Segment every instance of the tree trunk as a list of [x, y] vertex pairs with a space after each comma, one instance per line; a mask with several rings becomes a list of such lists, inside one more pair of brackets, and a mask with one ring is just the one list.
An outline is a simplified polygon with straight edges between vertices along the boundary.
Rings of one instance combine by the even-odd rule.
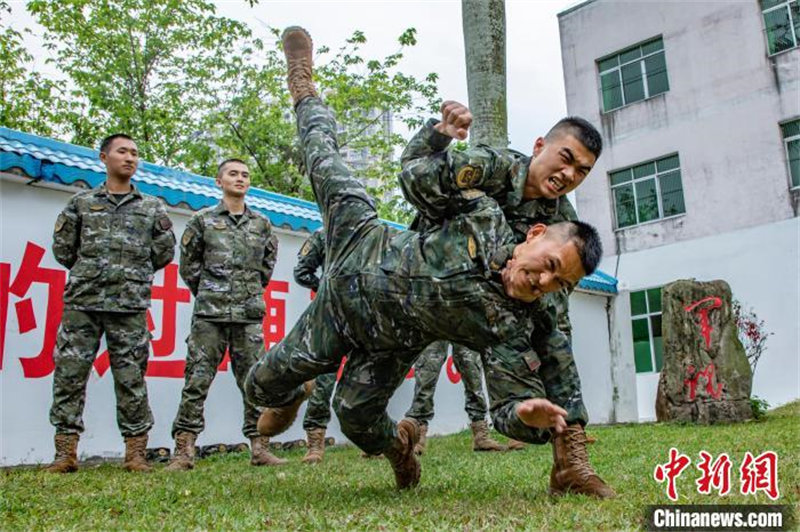
[[504, 0], [462, 0], [462, 16], [465, 50], [469, 104], [474, 120], [470, 133], [470, 142], [475, 143], [482, 143], [505, 148], [508, 143], [507, 126], [506, 81], [505, 6]]

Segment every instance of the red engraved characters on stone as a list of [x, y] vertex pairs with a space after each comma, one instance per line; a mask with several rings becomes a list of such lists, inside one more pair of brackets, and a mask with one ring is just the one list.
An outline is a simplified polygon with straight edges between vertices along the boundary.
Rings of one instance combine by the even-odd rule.
[[[0, 369], [2, 369], [7, 329], [8, 307], [11, 294], [23, 299], [35, 282], [47, 285], [47, 298], [42, 347], [37, 355], [30, 357], [20, 357], [24, 378], [39, 378], [49, 375], [54, 369], [53, 355], [56, 343], [57, 332], [63, 313], [63, 293], [66, 281], [66, 272], [62, 269], [45, 268], [40, 265], [45, 253], [45, 249], [29, 241], [26, 245], [19, 269], [15, 278], [11, 282], [11, 265], [7, 263], [0, 263]], [[24, 334], [38, 328], [32, 300], [28, 297], [19, 301], [14, 304], [20, 334]]]
[[670, 457], [668, 462], [664, 464], [658, 464], [654, 471], [654, 479], [660, 483], [667, 481], [667, 487], [666, 491], [667, 495], [672, 501], [676, 501], [678, 497], [676, 485], [676, 480], [689, 465], [691, 461], [689, 457], [681, 453], [674, 447], [668, 452]]
[[741, 494], [755, 494], [759, 491], [763, 491], [773, 500], [779, 498], [777, 460], [777, 454], [772, 451], [767, 451], [754, 458], [752, 454], [748, 451], [745, 455], [743, 462], [740, 468], [741, 481], [740, 490]]
[[696, 312], [700, 314], [700, 327], [701, 333], [705, 341], [707, 350], [710, 349], [711, 332], [713, 328], [709, 320], [708, 314], [710, 310], [722, 307], [722, 298], [715, 296], [710, 296], [692, 303], [684, 308], [688, 312]]
[[726, 453], [722, 453], [712, 462], [712, 456], [704, 450], [699, 452], [701, 460], [697, 467], [702, 473], [701, 477], [696, 480], [697, 489], [698, 493], [705, 494], [711, 494], [712, 489], [716, 489], [721, 497], [730, 492], [730, 472], [732, 464], [730, 458]]
[[689, 400], [692, 401], [696, 400], [697, 386], [700, 378], [705, 379], [705, 391], [711, 397], [718, 400], [722, 397], [723, 383], [718, 381], [715, 365], [711, 361], [703, 370], [699, 371], [692, 365], [687, 366], [686, 371], [687, 377], [684, 381], [684, 387], [688, 386], [689, 390]]

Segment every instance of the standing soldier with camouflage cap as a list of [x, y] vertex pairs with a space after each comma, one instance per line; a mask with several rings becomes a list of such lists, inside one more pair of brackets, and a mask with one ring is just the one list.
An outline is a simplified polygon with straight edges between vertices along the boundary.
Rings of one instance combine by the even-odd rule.
[[145, 380], [150, 340], [146, 316], [154, 273], [171, 262], [174, 255], [175, 237], [164, 204], [158, 199], [141, 193], [131, 182], [139, 161], [137, 145], [128, 135], [116, 134], [103, 139], [100, 149], [100, 159], [106, 167], [106, 181], [98, 187], [76, 194], [57, 218], [52, 249], [57, 261], [71, 271], [64, 295], [64, 311], [54, 358], [55, 368], [50, 422], [55, 426], [55, 458], [48, 471], [62, 473], [76, 471], [79, 434], [84, 430], [82, 415], [84, 407], [87, 381], [99, 346], [101, 335], [105, 334], [115, 386], [118, 425], [126, 446], [124, 468], [130, 471], [148, 471], [145, 452], [153, 418], [148, 402]]
[[[237, 384], [243, 390], [244, 379], [263, 347], [264, 290], [272, 275], [277, 255], [277, 239], [267, 218], [245, 205], [245, 197], [250, 185], [250, 175], [247, 165], [239, 159], [227, 159], [219, 165], [215, 181], [222, 190], [223, 197], [219, 204], [196, 213], [189, 221], [181, 239], [180, 275], [195, 297], [181, 402], [171, 431], [176, 443], [174, 455], [166, 469], [173, 471], [194, 468], [195, 440], [204, 427], [203, 408], [209, 389], [227, 348]], [[251, 465], [279, 465], [288, 462], [275, 456], [268, 450], [268, 438], [259, 435], [256, 427], [259, 411], [244, 399], [243, 435], [251, 440]]]

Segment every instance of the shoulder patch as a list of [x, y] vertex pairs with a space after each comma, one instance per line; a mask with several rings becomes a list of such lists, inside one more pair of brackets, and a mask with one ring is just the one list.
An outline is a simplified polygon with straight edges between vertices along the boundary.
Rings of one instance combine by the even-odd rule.
[[469, 236], [467, 245], [469, 257], [474, 260], [477, 256], [477, 245], [475, 240], [473, 236]]
[[172, 228], [172, 222], [171, 220], [167, 215], [160, 217], [157, 222], [158, 225], [161, 230], [166, 231]]
[[194, 232], [190, 230], [185, 230], [182, 237], [181, 242], [182, 246], [187, 246], [192, 239], [193, 235], [194, 237]]
[[57, 232], [55, 233], [60, 232], [63, 228], [65, 224], [67, 219], [65, 215], [63, 214], [59, 214], [58, 218], [57, 218], [54, 231]]
[[479, 181], [482, 175], [482, 171], [481, 167], [470, 165], [465, 165], [458, 173], [456, 177], [456, 183], [459, 188], [464, 189], [473, 188], [475, 184]]
[[300, 256], [305, 256], [310, 252], [311, 248], [311, 242], [307, 240], [303, 245], [300, 251]]

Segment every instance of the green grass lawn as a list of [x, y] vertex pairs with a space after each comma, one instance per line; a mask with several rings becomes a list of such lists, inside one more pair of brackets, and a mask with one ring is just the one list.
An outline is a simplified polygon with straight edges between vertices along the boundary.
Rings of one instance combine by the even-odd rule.
[[[121, 529], [176, 530], [190, 529], [335, 530], [347, 529], [494, 530], [628, 529], [641, 527], [645, 505], [669, 503], [664, 486], [653, 481], [654, 466], [667, 461], [670, 446], [691, 457], [693, 463], [678, 480], [679, 504], [759, 504], [772, 502], [763, 494], [744, 496], [739, 493], [739, 469], [746, 450], [756, 455], [768, 449], [778, 453], [780, 504], [792, 505], [797, 516], [800, 487], [799, 427], [800, 402], [771, 411], [763, 421], [710, 427], [669, 424], [624, 425], [590, 428], [589, 434], [598, 439], [589, 449], [594, 468], [620, 493], [615, 500], [599, 501], [578, 495], [553, 500], [547, 493], [551, 446], [531, 446], [513, 453], [473, 453], [469, 433], [432, 438], [422, 462], [422, 483], [416, 490], [397, 492], [389, 466], [383, 459], [362, 459], [354, 447], [337, 447], [327, 450], [324, 463], [313, 467], [301, 464], [302, 450], [278, 453], [291, 459], [291, 464], [277, 468], [249, 467], [247, 454], [225, 454], [199, 461], [194, 471], [168, 474], [159, 465], [153, 474], [132, 474], [122, 471], [117, 463], [84, 468], [74, 475], [51, 475], [35, 469], [12, 469], [3, 471], [0, 530], [74, 529], [79, 530]], [[700, 473], [695, 467], [701, 449], [715, 456], [727, 452], [733, 463], [731, 474], [732, 493], [724, 497], [697, 494], [694, 483]]]

